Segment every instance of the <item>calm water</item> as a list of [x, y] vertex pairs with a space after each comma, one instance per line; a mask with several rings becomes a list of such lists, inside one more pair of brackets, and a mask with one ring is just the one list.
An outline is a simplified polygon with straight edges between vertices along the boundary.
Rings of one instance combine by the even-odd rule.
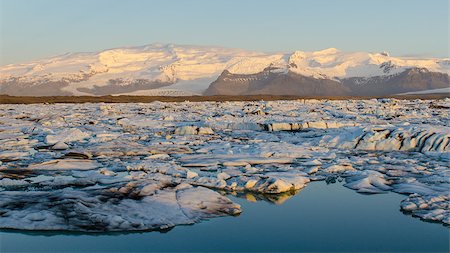
[[351, 251], [355, 252], [372, 251], [435, 252], [449, 252], [449, 229], [437, 223], [427, 223], [403, 214], [399, 210], [399, 203], [404, 197], [396, 194], [362, 195], [344, 187], [339, 183], [327, 185], [323, 182], [316, 182], [308, 185], [305, 189], [282, 204], [278, 205], [263, 201], [253, 203], [241, 198], [231, 197], [233, 201], [240, 203], [244, 212], [238, 217], [228, 217], [215, 219], [191, 226], [179, 226], [165, 233], [155, 232], [139, 233], [90, 235], [80, 234], [68, 234], [0, 232], [0, 252], [160, 252], [199, 251], [210, 252], [251, 251], [255, 252], [268, 251]]

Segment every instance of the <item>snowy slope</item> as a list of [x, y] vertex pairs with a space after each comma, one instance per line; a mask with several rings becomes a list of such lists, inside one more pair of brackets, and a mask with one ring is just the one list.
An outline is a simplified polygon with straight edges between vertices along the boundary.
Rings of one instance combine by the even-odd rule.
[[[83, 53], [71, 53], [54, 57], [21, 64], [13, 64], [0, 67], [0, 93], [17, 95], [23, 93], [28, 95], [39, 87], [40, 95], [48, 93], [52, 95], [65, 94], [80, 95], [133, 94], [140, 90], [159, 89], [175, 91], [182, 95], [184, 90], [188, 94], [201, 94], [225, 69], [234, 74], [255, 74], [269, 68], [274, 71], [285, 72], [292, 72], [309, 77], [338, 80], [343, 78], [356, 77], [370, 77], [397, 74], [409, 68], [415, 67], [424, 68], [434, 72], [450, 73], [450, 59], [422, 59], [391, 57], [387, 53], [343, 52], [333, 48], [312, 52], [296, 51], [292, 53], [266, 53], [216, 47], [174, 45], [169, 44], [152, 44], [144, 46], [110, 49], [99, 52]], [[150, 94], [165, 94], [165, 91], [148, 93]]]
[[295, 51], [289, 58], [289, 63], [293, 72], [307, 76], [312, 76], [318, 78], [332, 78], [370, 77], [396, 74], [402, 72], [407, 69], [415, 67], [428, 69], [429, 71], [436, 72], [450, 73], [450, 64], [449, 59], [426, 59], [390, 57], [386, 52], [377, 53], [357, 52], [342, 52], [334, 48], [313, 52], [307, 52]]

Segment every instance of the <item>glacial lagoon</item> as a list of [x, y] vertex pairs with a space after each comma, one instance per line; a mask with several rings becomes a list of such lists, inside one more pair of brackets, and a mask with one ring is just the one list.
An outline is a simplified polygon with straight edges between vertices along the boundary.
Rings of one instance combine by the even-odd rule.
[[448, 242], [450, 171], [449, 166], [450, 130], [448, 122], [449, 100], [417, 100], [374, 99], [370, 100], [317, 100], [234, 102], [205, 102], [105, 104], [0, 105], [0, 227], [2, 231], [2, 251], [98, 251], [102, 252], [165, 251], [355, 251], [448, 251]]
[[422, 221], [403, 214], [398, 208], [398, 204], [405, 197], [395, 193], [372, 195], [359, 194], [342, 186], [342, 183], [328, 184], [324, 182], [314, 182], [294, 196], [279, 204], [262, 200], [255, 202], [252, 196], [230, 197], [235, 202], [240, 204], [245, 211], [237, 217], [216, 218], [190, 226], [178, 226], [166, 232], [118, 233], [102, 233], [94, 234], [51, 232], [32, 232], [4, 231], [0, 232], [1, 252], [7, 252], [187, 252], [226, 252], [245, 251], [250, 252], [275, 251], [354, 252], [388, 251], [393, 252], [449, 252], [449, 229], [441, 224]]

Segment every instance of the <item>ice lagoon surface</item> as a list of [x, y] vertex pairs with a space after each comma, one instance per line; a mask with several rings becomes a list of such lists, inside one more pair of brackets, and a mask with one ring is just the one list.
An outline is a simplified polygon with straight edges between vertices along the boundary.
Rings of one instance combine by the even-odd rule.
[[[118, 104], [0, 105], [0, 227], [2, 231], [2, 251], [25, 250], [112, 251], [340, 251], [448, 251], [450, 214], [449, 206], [450, 174], [449, 163], [450, 137], [448, 111], [450, 100], [408, 100], [380, 99], [339, 101], [318, 100], [239, 102], [227, 102]], [[129, 233], [133, 231], [170, 230], [166, 233], [153, 232]]]
[[341, 183], [329, 184], [318, 182], [313, 183], [296, 195], [279, 205], [265, 201], [251, 202], [243, 198], [231, 197], [232, 200], [242, 205], [244, 211], [240, 216], [213, 219], [191, 226], [178, 226], [165, 233], [153, 232], [118, 234], [79, 234], [34, 232], [30, 233], [16, 232], [0, 232], [1, 252], [184, 252], [188, 251], [201, 252], [231, 252], [242, 251], [253, 252], [276, 251], [354, 252], [370, 252], [374, 251], [393, 252], [449, 252], [449, 237], [448, 228], [436, 223], [427, 223], [403, 214], [398, 210], [398, 203], [404, 197], [394, 193], [378, 195], [362, 195], [343, 187]]

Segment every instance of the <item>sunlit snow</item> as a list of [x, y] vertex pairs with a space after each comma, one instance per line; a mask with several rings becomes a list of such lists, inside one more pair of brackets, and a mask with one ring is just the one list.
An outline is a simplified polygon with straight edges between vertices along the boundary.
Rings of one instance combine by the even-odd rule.
[[118, 48], [98, 52], [80, 53], [71, 53], [21, 64], [13, 64], [0, 67], [1, 82], [36, 84], [51, 82], [69, 82], [70, 85], [62, 87], [62, 91], [75, 95], [93, 95], [87, 91], [99, 87], [106, 87], [113, 83], [122, 86], [131, 86], [139, 81], [154, 82], [160, 82], [170, 86], [157, 90], [133, 92], [109, 92], [113, 94], [149, 95], [158, 95], [171, 96], [199, 94], [205, 91], [212, 82], [217, 79], [225, 69], [234, 74], [255, 74], [269, 68], [275, 71], [286, 72], [290, 71], [305, 76], [317, 78], [326, 78], [335, 80], [354, 77], [367, 78], [379, 76], [392, 76], [411, 68], [424, 68], [433, 72], [450, 73], [450, 66], [447, 58], [425, 58], [395, 57], [383, 52], [379, 53], [367, 52], [344, 52], [334, 48], [311, 52], [300, 51], [268, 53], [216, 47], [163, 44], [151, 44], [147, 46]]

